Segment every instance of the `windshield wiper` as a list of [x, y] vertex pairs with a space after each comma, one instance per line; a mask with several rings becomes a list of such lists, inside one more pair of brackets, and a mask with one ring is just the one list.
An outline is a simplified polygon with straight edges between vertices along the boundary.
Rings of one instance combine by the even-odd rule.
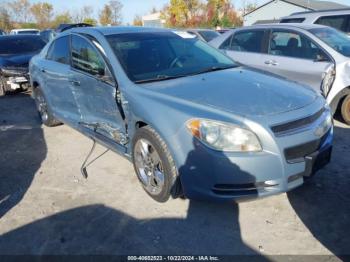
[[214, 66], [207, 68], [204, 69], [198, 72], [196, 72], [190, 75], [195, 75], [211, 72], [217, 71], [224, 70], [237, 67], [237, 65], [231, 65], [227, 66], [228, 65], [224, 66]]
[[147, 79], [143, 80], [138, 80], [134, 82], [138, 84], [141, 83], [147, 83], [152, 82], [161, 81], [179, 78], [183, 77], [196, 75], [205, 73], [210, 72], [228, 69], [237, 67], [237, 65], [231, 65], [227, 66], [213, 66], [197, 72], [186, 74], [172, 76], [166, 75], [158, 75], [154, 78]]
[[137, 83], [146, 83], [160, 81], [168, 80], [182, 77], [184, 77], [187, 75], [178, 75], [174, 76], [164, 75], [158, 75], [154, 78], [153, 78], [142, 80], [138, 80], [134, 82]]

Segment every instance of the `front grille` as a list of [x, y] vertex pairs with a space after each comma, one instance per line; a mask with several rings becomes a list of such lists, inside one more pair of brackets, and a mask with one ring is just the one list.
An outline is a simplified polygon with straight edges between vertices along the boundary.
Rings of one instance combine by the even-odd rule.
[[325, 109], [326, 108], [323, 108], [316, 113], [307, 117], [289, 122], [272, 126], [271, 129], [275, 134], [277, 136], [278, 136], [295, 131], [295, 130], [300, 129], [309, 125], [314, 122], [324, 113]]
[[303, 161], [303, 160], [306, 156], [311, 154], [317, 151], [327, 138], [329, 134], [329, 130], [322, 138], [306, 143], [291, 147], [284, 150], [284, 154], [287, 161], [288, 162], [293, 163]]

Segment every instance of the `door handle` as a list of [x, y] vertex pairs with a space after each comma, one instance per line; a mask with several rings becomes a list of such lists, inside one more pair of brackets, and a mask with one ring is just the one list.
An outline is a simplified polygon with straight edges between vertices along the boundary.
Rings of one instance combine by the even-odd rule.
[[270, 65], [277, 66], [278, 64], [278, 62], [274, 60], [268, 60], [264, 62], [266, 65]]
[[75, 80], [71, 80], [69, 81], [72, 85], [76, 86], [80, 86], [80, 81]]
[[46, 72], [45, 68], [41, 68], [40, 70], [42, 73], [46, 73]]

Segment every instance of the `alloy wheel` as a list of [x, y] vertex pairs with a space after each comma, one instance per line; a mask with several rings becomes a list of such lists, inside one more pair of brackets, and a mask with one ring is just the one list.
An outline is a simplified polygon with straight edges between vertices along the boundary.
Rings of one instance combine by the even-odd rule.
[[163, 189], [164, 185], [165, 176], [162, 162], [158, 153], [152, 144], [148, 140], [144, 139], [139, 139], [136, 143], [134, 152], [135, 164], [138, 175], [146, 191], [152, 195], [157, 195], [161, 193]]
[[43, 96], [40, 92], [37, 92], [36, 96], [37, 106], [39, 113], [43, 122], [47, 121], [48, 119], [48, 111], [47, 104]]

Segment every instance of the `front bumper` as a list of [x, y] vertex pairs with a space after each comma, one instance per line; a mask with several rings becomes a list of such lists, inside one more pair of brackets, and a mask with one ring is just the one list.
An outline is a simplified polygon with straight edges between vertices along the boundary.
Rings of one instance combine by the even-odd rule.
[[333, 137], [333, 130], [330, 130], [326, 135], [324, 143], [320, 146], [316, 152], [306, 156], [302, 162], [294, 163], [289, 163], [285, 160], [283, 155], [271, 154], [267, 152], [255, 153], [250, 153], [245, 155], [233, 154], [226, 154], [208, 149], [199, 141], [193, 140], [194, 148], [188, 156], [186, 163], [179, 170], [180, 178], [185, 196], [191, 199], [227, 201], [258, 198], [281, 193], [289, 191], [303, 184], [304, 178], [313, 175], [330, 161]]
[[[241, 153], [227, 153], [213, 150], [208, 148], [197, 139], [192, 137], [186, 129], [181, 129], [169, 144], [174, 144], [177, 146], [171, 149], [176, 160], [184, 195], [191, 199], [227, 201], [263, 197], [289, 191], [303, 184], [304, 178], [313, 175], [330, 161], [333, 139], [333, 127], [320, 138], [315, 135], [315, 131], [318, 125], [323, 122], [327, 113], [325, 113], [302, 131], [280, 136], [275, 136], [268, 126], [254, 125], [248, 126], [251, 130], [255, 130], [264, 148], [263, 152]], [[312, 111], [317, 112], [320, 107], [314, 105]], [[301, 115], [305, 115], [304, 109], [300, 111]], [[312, 143], [313, 147], [309, 148]]]

